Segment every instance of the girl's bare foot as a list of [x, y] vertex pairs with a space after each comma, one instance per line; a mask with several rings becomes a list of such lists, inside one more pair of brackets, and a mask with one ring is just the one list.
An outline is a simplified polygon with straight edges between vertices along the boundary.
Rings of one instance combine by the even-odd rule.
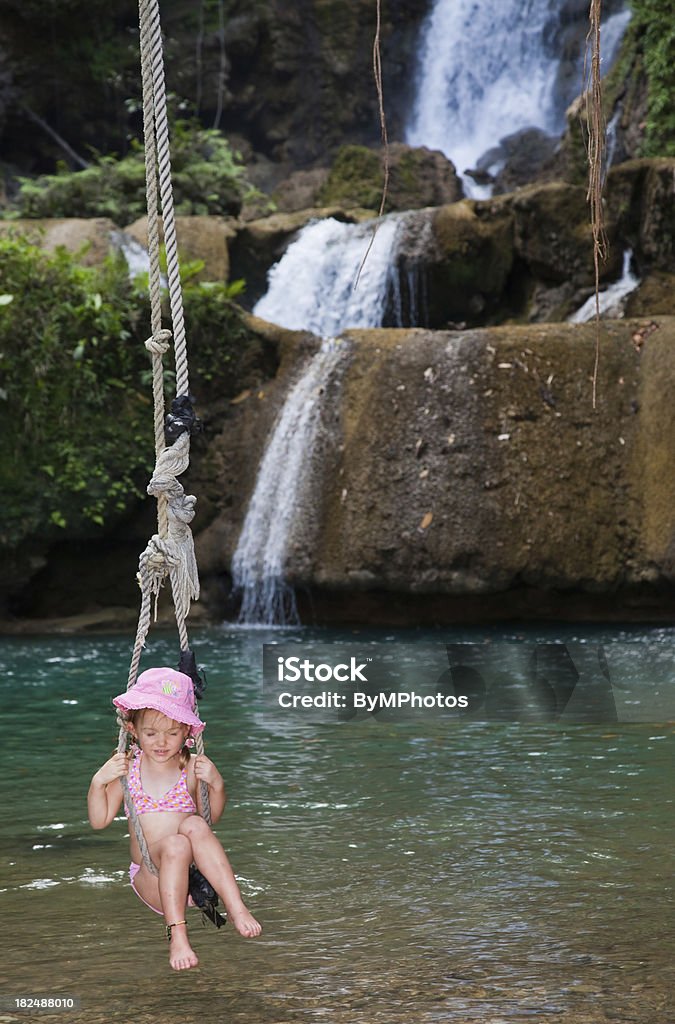
[[187, 935], [187, 926], [184, 924], [177, 924], [172, 926], [171, 930], [170, 947], [170, 956], [169, 954], [170, 966], [175, 970], [184, 970], [198, 966], [198, 958], [191, 947]]
[[241, 909], [235, 912], [228, 912], [229, 918], [237, 932], [244, 937], [257, 937], [262, 931], [262, 925], [257, 921], [246, 907], [243, 905]]

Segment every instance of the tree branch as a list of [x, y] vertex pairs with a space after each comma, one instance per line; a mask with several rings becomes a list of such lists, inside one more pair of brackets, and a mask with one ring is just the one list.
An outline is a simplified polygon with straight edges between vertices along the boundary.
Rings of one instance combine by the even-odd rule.
[[85, 170], [91, 165], [77, 154], [72, 148], [46, 121], [24, 104], [20, 103], [19, 107], [27, 116], [57, 143], [57, 144], [76, 165]]

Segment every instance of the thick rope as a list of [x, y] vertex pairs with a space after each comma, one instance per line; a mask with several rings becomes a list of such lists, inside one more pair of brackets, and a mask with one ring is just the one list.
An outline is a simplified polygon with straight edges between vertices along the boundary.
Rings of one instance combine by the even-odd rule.
[[167, 264], [167, 272], [176, 364], [176, 396], [189, 395], [188, 365], [185, 328], [179, 268], [171, 176], [171, 166], [160, 16], [158, 0], [140, 0], [140, 9], [148, 7], [149, 29], [149, 40], [151, 49], [154, 114], [154, 124], [157, 147], [158, 171]]
[[[151, 27], [149, 6], [142, 3], [139, 7], [141, 67], [142, 79], [146, 193], [148, 224], [149, 286], [152, 337], [146, 341], [146, 347], [152, 354], [152, 368], [154, 415], [155, 458], [159, 457], [164, 446], [164, 401], [162, 357], [168, 349], [172, 333], [162, 330], [161, 295], [161, 279], [159, 253], [159, 219], [157, 173], [157, 149], [156, 144], [152, 66], [152, 54], [150, 46]], [[168, 526], [165, 500], [158, 500], [158, 531], [161, 536], [166, 536]]]
[[[166, 578], [170, 581], [181, 652], [190, 649], [186, 621], [192, 601], [199, 597], [199, 579], [190, 524], [195, 514], [195, 496], [186, 494], [177, 477], [188, 468], [190, 449], [190, 432], [186, 429], [167, 447], [165, 437], [164, 379], [162, 359], [173, 336], [176, 368], [176, 396], [189, 396], [188, 362], [171, 181], [171, 167], [160, 19], [158, 0], [139, 0], [139, 10], [148, 223], [149, 281], [152, 334], [145, 344], [152, 357], [155, 457], [155, 468], [147, 490], [158, 501], [158, 530], [140, 556], [138, 579], [141, 591], [141, 606], [126, 688], [134, 686], [137, 680], [141, 657], [153, 615], [153, 598], [156, 613], [158, 596]], [[162, 329], [159, 247], [159, 219], [158, 196], [160, 200], [166, 251], [172, 331]], [[126, 777], [121, 777], [124, 796], [144, 864], [156, 876], [158, 871], [149, 854], [141, 824], [130, 797]], [[212, 823], [207, 784], [200, 781], [200, 804], [205, 821]], [[128, 735], [124, 719], [119, 715], [118, 752], [126, 750]], [[196, 738], [196, 752], [204, 754], [202, 734]]]

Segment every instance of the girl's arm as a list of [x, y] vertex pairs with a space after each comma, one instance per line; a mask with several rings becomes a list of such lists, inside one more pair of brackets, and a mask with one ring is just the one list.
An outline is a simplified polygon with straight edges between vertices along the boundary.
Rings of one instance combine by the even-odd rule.
[[123, 794], [120, 778], [128, 772], [127, 754], [117, 753], [104, 764], [92, 778], [87, 796], [89, 822], [94, 829], [102, 829], [106, 827], [112, 822], [118, 811], [122, 802]]
[[212, 823], [215, 824], [221, 816], [226, 805], [227, 797], [222, 777], [213, 762], [203, 754], [193, 758], [195, 777], [197, 781], [197, 803], [198, 809], [202, 814], [201, 797], [199, 782], [203, 781], [207, 783], [209, 791], [209, 799]]

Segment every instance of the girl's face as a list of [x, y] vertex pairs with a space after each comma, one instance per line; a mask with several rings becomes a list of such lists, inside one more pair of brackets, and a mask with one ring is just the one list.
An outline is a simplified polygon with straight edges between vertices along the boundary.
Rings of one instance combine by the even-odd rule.
[[136, 721], [133, 731], [143, 752], [153, 760], [162, 763], [166, 763], [179, 754], [189, 734], [189, 727], [182, 723], [177, 722], [154, 710], [148, 709], [143, 711]]

